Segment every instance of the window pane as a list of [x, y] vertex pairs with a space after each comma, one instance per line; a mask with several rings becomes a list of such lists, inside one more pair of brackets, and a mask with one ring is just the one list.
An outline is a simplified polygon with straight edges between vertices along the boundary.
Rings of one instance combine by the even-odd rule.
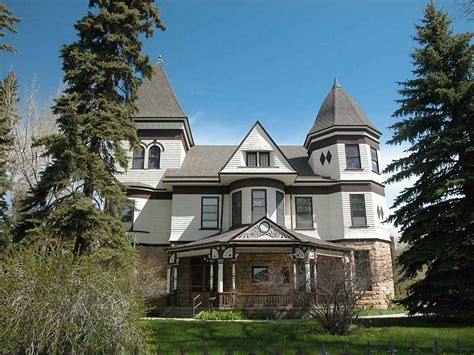
[[296, 228], [303, 229], [313, 229], [312, 201], [311, 197], [295, 197], [296, 207]]
[[139, 147], [138, 149], [133, 152], [132, 164], [132, 168], [135, 169], [144, 169], [144, 160], [145, 150], [143, 147]]
[[354, 226], [366, 226], [366, 215], [365, 200], [365, 196], [362, 194], [351, 194], [350, 197], [352, 224]]
[[379, 167], [377, 151], [376, 149], [371, 147], [371, 153], [372, 167], [372, 171], [378, 173], [379, 173]]
[[270, 166], [269, 159], [269, 153], [267, 152], [262, 152], [264, 153], [259, 153], [260, 167], [266, 167]]
[[346, 160], [346, 168], [351, 169], [359, 169], [361, 168], [360, 159], [359, 146], [356, 144], [347, 144], [346, 146], [345, 144]]
[[149, 150], [148, 170], [149, 169], [159, 169], [160, 161], [160, 154], [161, 152], [159, 147], [157, 146], [152, 146]]
[[266, 216], [266, 190], [252, 190], [252, 222], [254, 222], [265, 216]]
[[359, 291], [368, 291], [372, 290], [372, 275], [370, 263], [370, 251], [354, 251], [354, 255], [356, 287]]
[[284, 194], [280, 192], [277, 191], [276, 193], [276, 197], [277, 215], [277, 223], [283, 225], [284, 223]]
[[133, 219], [133, 209], [128, 207], [122, 211], [122, 213], [121, 220], [125, 227], [125, 228], [127, 231], [132, 229]]
[[246, 156], [247, 156], [247, 166], [250, 167], [257, 167], [257, 153], [253, 152], [248, 152]]
[[201, 215], [201, 228], [218, 228], [218, 217], [219, 213], [218, 204], [218, 198], [214, 197], [208, 197], [202, 198]]
[[269, 278], [268, 267], [252, 267], [252, 281], [255, 282], [268, 282], [269, 280]]
[[242, 194], [241, 192], [237, 192], [233, 194], [232, 195], [232, 226], [238, 225], [242, 224], [241, 216], [242, 206]]

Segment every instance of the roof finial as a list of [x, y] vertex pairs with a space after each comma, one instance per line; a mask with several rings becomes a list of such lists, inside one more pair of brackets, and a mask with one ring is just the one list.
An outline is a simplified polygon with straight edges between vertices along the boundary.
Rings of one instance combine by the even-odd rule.
[[158, 58], [158, 63], [163, 63], [163, 58], [161, 54], [160, 54]]
[[333, 85], [333, 88], [341, 88], [341, 86], [338, 81], [336, 77], [335, 77]]

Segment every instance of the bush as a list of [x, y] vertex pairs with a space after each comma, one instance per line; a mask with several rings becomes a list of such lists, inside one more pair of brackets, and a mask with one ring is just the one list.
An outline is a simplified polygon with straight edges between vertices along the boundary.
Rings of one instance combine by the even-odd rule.
[[244, 314], [240, 311], [233, 310], [229, 311], [225, 311], [214, 310], [210, 311], [204, 311], [199, 314], [196, 318], [202, 320], [245, 320], [246, 318]]
[[15, 251], [6, 257], [5, 261], [0, 265], [0, 353], [77, 353], [103, 353], [130, 352], [144, 347], [147, 341], [139, 323], [140, 319], [145, 313], [144, 302], [136, 290], [136, 276], [131, 268], [127, 270], [111, 267], [105, 267], [93, 256], [75, 256], [69, 251], [61, 246], [42, 245], [38, 244]]

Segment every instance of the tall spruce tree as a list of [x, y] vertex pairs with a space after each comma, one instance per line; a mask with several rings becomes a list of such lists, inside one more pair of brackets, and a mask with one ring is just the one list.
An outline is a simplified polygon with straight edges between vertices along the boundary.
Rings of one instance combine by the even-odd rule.
[[10, 187], [10, 178], [7, 172], [8, 168], [8, 154], [13, 144], [13, 128], [18, 120], [17, 112], [18, 94], [18, 85], [15, 73], [12, 70], [0, 83], [0, 251], [9, 243], [10, 237], [10, 230], [6, 197], [8, 191]]
[[46, 167], [38, 184], [27, 198], [23, 220], [17, 229], [17, 238], [22, 239], [29, 236], [38, 236], [46, 229], [66, 242], [73, 243], [75, 252], [79, 254], [96, 251], [111, 259], [130, 247], [130, 241], [120, 221], [120, 211], [129, 203], [124, 188], [115, 177], [118, 167], [126, 168], [127, 162], [127, 153], [122, 147], [122, 142], [127, 139], [134, 147], [137, 143], [136, 130], [131, 115], [136, 109], [135, 100], [142, 75], [148, 77], [153, 73], [149, 57], [143, 54], [141, 36], [152, 37], [155, 28], [164, 29], [159, 17], [159, 11], [152, 0], [89, 0], [90, 12], [75, 24], [79, 39], [61, 49], [66, 87], [63, 95], [56, 100], [53, 110], [58, 117], [58, 133], [38, 140], [37, 144], [45, 146], [46, 154], [52, 158], [52, 163]]
[[402, 302], [412, 314], [417, 312], [434, 314], [445, 317], [474, 317], [474, 147], [474, 84], [472, 80], [474, 47], [470, 43], [472, 33], [454, 34], [450, 28], [450, 19], [431, 2], [427, 7], [421, 24], [416, 26], [416, 40], [420, 46], [411, 53], [414, 65], [414, 78], [401, 83], [399, 107], [393, 115], [402, 119], [391, 127], [394, 131], [392, 139], [387, 143], [395, 145], [407, 142], [412, 146], [407, 150], [408, 156], [390, 163], [384, 173], [394, 173], [387, 183], [397, 182], [412, 177], [418, 178], [416, 182], [402, 191], [396, 199], [393, 206], [397, 211], [389, 218], [401, 231], [401, 241], [409, 245], [399, 258], [405, 278], [413, 278], [423, 270], [425, 276], [410, 287], [408, 296]]
[[[13, 11], [5, 5], [0, 2], [0, 38], [6, 36], [5, 29], [12, 33], [17, 33], [17, 29], [15, 27], [16, 23], [20, 22], [20, 18], [12, 16]], [[0, 51], [12, 52], [16, 52], [16, 48], [10, 45], [4, 43], [0, 43]]]

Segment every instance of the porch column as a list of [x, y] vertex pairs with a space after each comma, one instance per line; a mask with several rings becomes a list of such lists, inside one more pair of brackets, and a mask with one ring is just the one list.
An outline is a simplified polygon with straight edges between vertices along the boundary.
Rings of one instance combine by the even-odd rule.
[[236, 287], [236, 274], [235, 261], [232, 261], [232, 290], [235, 291]]
[[167, 268], [167, 278], [166, 291], [169, 295], [171, 288], [171, 265], [168, 265]]
[[297, 260], [295, 259], [293, 259], [293, 275], [294, 289], [297, 290], [297, 264], [296, 266]]
[[311, 276], [310, 265], [310, 261], [309, 259], [305, 259], [305, 291], [307, 292], [311, 292]]
[[173, 267], [173, 290], [177, 290], [177, 281], [178, 271], [178, 267], [179, 266], [175, 265]]
[[210, 290], [213, 291], [214, 287], [214, 263], [212, 262], [210, 262]]
[[314, 257], [313, 273], [314, 285], [314, 292], [318, 291], [317, 290], [317, 256], [315, 252]]
[[222, 293], [224, 288], [223, 281], [224, 272], [223, 265], [224, 260], [223, 259], [219, 259], [218, 262], [218, 279], [217, 283], [218, 287], [218, 292], [221, 293]]

